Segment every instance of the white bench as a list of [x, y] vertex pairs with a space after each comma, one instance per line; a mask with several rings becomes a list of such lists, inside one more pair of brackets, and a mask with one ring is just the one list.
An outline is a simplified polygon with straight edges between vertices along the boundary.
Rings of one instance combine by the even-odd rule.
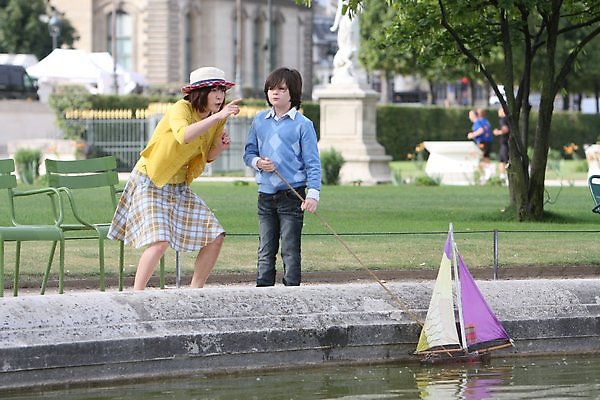
[[424, 145], [430, 154], [427, 162], [425, 171], [428, 176], [434, 179], [440, 179], [440, 184], [455, 185], [471, 185], [476, 183], [476, 173], [479, 168], [482, 152], [476, 144], [470, 141], [425, 141]]
[[586, 156], [588, 167], [588, 178], [593, 175], [600, 175], [600, 144], [594, 144], [590, 145], [584, 144], [584, 148]]

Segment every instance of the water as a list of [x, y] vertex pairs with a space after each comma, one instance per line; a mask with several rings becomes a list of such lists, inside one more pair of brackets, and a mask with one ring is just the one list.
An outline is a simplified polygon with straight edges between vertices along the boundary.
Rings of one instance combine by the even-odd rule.
[[222, 400], [245, 399], [267, 400], [316, 399], [368, 400], [377, 399], [427, 399], [434, 400], [457, 399], [472, 400], [495, 399], [600, 399], [600, 360], [594, 355], [569, 356], [562, 357], [493, 359], [487, 364], [423, 367], [419, 365], [382, 365], [327, 367], [218, 375], [201, 375], [175, 379], [145, 381], [114, 386], [99, 386], [91, 388], [75, 388], [29, 393], [0, 393], [1, 399], [32, 399], [36, 398], [70, 400], [77, 400], [200, 399], [217, 399]]

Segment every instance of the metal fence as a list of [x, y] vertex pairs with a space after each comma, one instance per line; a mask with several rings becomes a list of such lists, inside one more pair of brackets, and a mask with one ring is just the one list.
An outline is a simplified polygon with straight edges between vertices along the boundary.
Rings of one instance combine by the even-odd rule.
[[[87, 158], [106, 155], [114, 155], [117, 160], [119, 171], [126, 172], [130, 171], [138, 160], [140, 151], [145, 147], [162, 115], [151, 115], [146, 118], [134, 119], [83, 119], [71, 120], [70, 123], [81, 125], [84, 131], [83, 136], [87, 145]], [[242, 158], [246, 136], [253, 118], [246, 116], [240, 116], [228, 119], [226, 127], [232, 141], [229, 149], [205, 169], [207, 174], [218, 172], [245, 171], [245, 167]]]

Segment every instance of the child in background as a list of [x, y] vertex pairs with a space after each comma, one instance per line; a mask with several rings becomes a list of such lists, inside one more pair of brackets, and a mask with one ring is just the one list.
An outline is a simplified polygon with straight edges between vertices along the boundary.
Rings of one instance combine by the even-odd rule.
[[[258, 186], [259, 242], [257, 268], [257, 287], [274, 286], [276, 278], [276, 259], [281, 239], [281, 256], [283, 263], [283, 284], [287, 286], [298, 286], [301, 282], [301, 235], [303, 224], [304, 211], [315, 212], [318, 204], [321, 185], [321, 166], [318, 149], [316, 133], [312, 122], [298, 111], [301, 103], [302, 89], [302, 78], [299, 72], [293, 69], [279, 68], [272, 72], [265, 81], [264, 90], [266, 100], [271, 108], [256, 115], [249, 132], [243, 157], [246, 165], [256, 170], [256, 179]], [[298, 198], [297, 193], [301, 196], [302, 200]]]

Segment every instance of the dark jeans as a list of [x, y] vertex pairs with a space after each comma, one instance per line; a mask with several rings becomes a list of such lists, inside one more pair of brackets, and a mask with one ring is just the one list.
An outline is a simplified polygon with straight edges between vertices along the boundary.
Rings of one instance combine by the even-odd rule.
[[[257, 286], [274, 286], [276, 277], [276, 258], [279, 248], [279, 243], [281, 238], [281, 256], [283, 263], [283, 284], [287, 286], [299, 286], [301, 281], [301, 233], [303, 225], [303, 212], [300, 207], [302, 203], [293, 191], [287, 190], [271, 194], [259, 193], [258, 204], [259, 228], [260, 232], [258, 252], [257, 275]], [[304, 198], [305, 196], [305, 187], [295, 189]]]

